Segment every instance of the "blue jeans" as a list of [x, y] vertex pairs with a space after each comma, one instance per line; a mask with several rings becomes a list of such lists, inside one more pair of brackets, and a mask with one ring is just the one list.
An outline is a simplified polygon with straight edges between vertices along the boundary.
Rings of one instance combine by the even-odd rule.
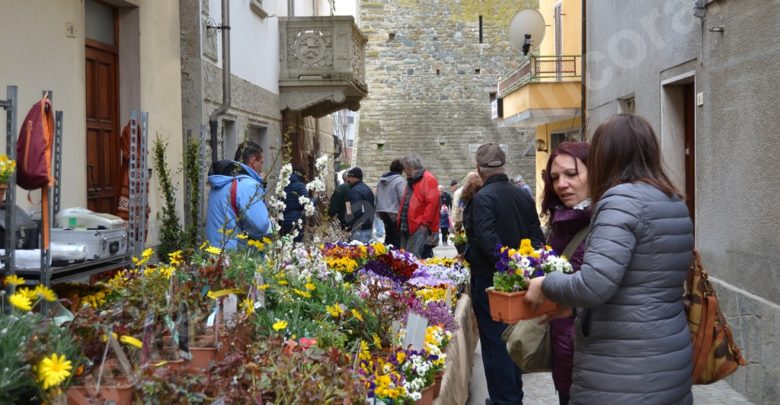
[[372, 234], [372, 229], [368, 229], [364, 230], [357, 229], [352, 231], [352, 235], [351, 235], [353, 240], [356, 240], [366, 244], [370, 241]]
[[513, 361], [506, 350], [506, 345], [500, 337], [508, 325], [500, 322], [493, 321], [490, 314], [488, 298], [485, 290], [493, 285], [492, 275], [488, 276], [479, 276], [473, 275], [471, 279], [471, 289], [472, 305], [476, 318], [479, 332], [483, 363], [490, 399], [495, 404], [522, 404], [523, 399], [522, 380], [522, 372]]

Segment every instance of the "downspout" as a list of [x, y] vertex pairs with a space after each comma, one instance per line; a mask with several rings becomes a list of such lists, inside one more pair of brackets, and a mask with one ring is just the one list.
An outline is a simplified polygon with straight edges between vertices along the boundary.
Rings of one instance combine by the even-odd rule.
[[587, 76], [587, 65], [586, 61], [587, 49], [587, 17], [586, 0], [582, 0], [581, 9], [582, 18], [581, 29], [581, 103], [580, 114], [581, 120], [580, 141], [587, 141], [587, 121], [586, 117], [587, 103], [587, 88], [586, 84]]
[[230, 41], [230, 29], [229, 0], [222, 0], [222, 22], [220, 26], [214, 28], [222, 30], [222, 63], [223, 85], [223, 98], [222, 105], [212, 112], [209, 117], [210, 139], [212, 162], [218, 161], [218, 118], [224, 114], [231, 106], [231, 94]]

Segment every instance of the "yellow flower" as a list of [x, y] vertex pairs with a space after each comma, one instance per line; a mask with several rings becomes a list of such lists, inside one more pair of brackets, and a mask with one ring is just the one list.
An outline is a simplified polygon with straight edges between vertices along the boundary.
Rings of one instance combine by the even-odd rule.
[[16, 290], [16, 293], [21, 295], [27, 298], [31, 301], [38, 299], [38, 295], [36, 291], [30, 288], [24, 287], [25, 288], [20, 288]]
[[523, 239], [521, 241], [520, 247], [532, 247], [531, 242], [531, 240], [527, 238]]
[[222, 251], [220, 248], [212, 246], [208, 246], [205, 250], [207, 253], [215, 255], [219, 255], [223, 252]]
[[239, 239], [244, 240], [248, 239], [249, 236], [245, 233], [241, 233], [237, 235], [238, 240]]
[[351, 312], [354, 317], [361, 321], [364, 321], [364, 319], [360, 312], [355, 309], [352, 309]]
[[267, 237], [263, 237], [263, 240], [262, 238], [263, 243], [268, 244], [272, 243], [272, 240], [271, 239]]
[[381, 349], [382, 347], [381, 340], [377, 334], [373, 334], [372, 337], [374, 344], [377, 349]]
[[183, 263], [183, 254], [182, 250], [177, 250], [177, 251], [170, 253], [169, 254], [169, 263], [174, 266], [179, 265]]
[[30, 299], [21, 293], [17, 292], [18, 293], [12, 294], [9, 298], [9, 302], [15, 307], [23, 311], [30, 311], [32, 308], [32, 303]]
[[293, 291], [296, 294], [304, 298], [311, 298], [311, 294], [309, 292], [300, 290], [294, 288]]
[[310, 291], [312, 291], [316, 290], [316, 285], [310, 282], [309, 282], [305, 284], [305, 288]]
[[255, 240], [249, 240], [247, 243], [247, 245], [252, 246], [259, 250], [263, 250], [264, 246], [264, 245], [261, 241]]
[[143, 343], [139, 340], [134, 337], [128, 335], [124, 335], [119, 338], [120, 342], [140, 349], [141, 348], [143, 347]]
[[171, 266], [160, 265], [159, 270], [163, 276], [167, 279], [170, 279], [172, 275], [173, 275], [175, 271], [175, 267]]
[[146, 248], [142, 253], [142, 257], [145, 258], [150, 258], [153, 254], [154, 252], [152, 248]]
[[83, 297], [81, 298], [82, 302], [86, 302], [89, 306], [93, 308], [97, 308], [106, 302], [105, 296], [106, 296], [105, 292], [100, 291]]
[[[108, 336], [104, 334], [104, 335], [101, 336], [101, 341], [106, 342], [108, 341]], [[116, 340], [118, 339], [118, 335], [114, 332], [111, 333], [111, 334], [114, 339]]]
[[276, 331], [282, 330], [287, 328], [288, 324], [287, 321], [281, 320], [277, 320], [272, 326], [272, 328]]
[[204, 241], [199, 247], [200, 250], [203, 250], [209, 246], [208, 241]]
[[509, 249], [508, 254], [509, 256], [513, 256], [517, 254], [517, 250], [515, 249]]
[[544, 247], [546, 251], [550, 251], [553, 250], [551, 246], [549, 245], [545, 245]]
[[289, 284], [287, 280], [280, 280], [277, 282], [281, 285], [287, 285]]
[[71, 361], [66, 358], [64, 354], [60, 356], [55, 353], [49, 357], [45, 357], [37, 364], [38, 379], [42, 384], [43, 389], [46, 390], [62, 383], [65, 379], [71, 375], [72, 366]]
[[405, 352], [401, 351], [398, 351], [396, 355], [396, 359], [399, 364], [402, 364], [405, 360], [406, 355]]
[[34, 293], [38, 296], [49, 302], [53, 302], [57, 300], [57, 296], [52, 290], [47, 287], [40, 284], [35, 287]]
[[266, 291], [269, 287], [269, 284], [265, 283], [266, 284], [259, 285], [256, 287], [260, 290]]
[[255, 308], [253, 300], [251, 298], [247, 297], [242, 302], [242, 306], [244, 307], [246, 315], [249, 316], [255, 313]]
[[376, 255], [382, 255], [386, 253], [388, 251], [387, 250], [384, 244], [380, 243], [376, 242], [378, 243], [374, 243], [372, 246]]
[[17, 286], [22, 285], [26, 282], [25, 281], [24, 279], [14, 274], [14, 275], [7, 276], [4, 281], [4, 285], [8, 286], [9, 285]]
[[343, 314], [345, 312], [343, 307], [339, 304], [338, 303], [326, 307], [326, 311], [333, 317], [336, 318]]

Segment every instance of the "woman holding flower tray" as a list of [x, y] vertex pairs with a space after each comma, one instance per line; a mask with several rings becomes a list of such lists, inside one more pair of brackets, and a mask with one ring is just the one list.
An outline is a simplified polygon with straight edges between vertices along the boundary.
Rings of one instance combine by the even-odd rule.
[[[542, 216], [546, 218], [551, 231], [547, 241], [555, 252], [564, 252], [570, 243], [576, 243], [576, 248], [568, 259], [574, 271], [580, 270], [585, 250], [584, 236], [588, 232], [591, 215], [590, 195], [588, 187], [588, 172], [587, 168], [589, 145], [584, 142], [564, 142], [549, 157], [543, 177], [544, 187], [541, 206]], [[550, 315], [551, 362], [553, 381], [559, 397], [560, 404], [565, 405], [569, 400], [569, 392], [572, 380], [572, 367], [574, 347], [573, 334], [574, 322], [572, 308], [564, 307], [557, 312]]]
[[594, 134], [588, 159], [588, 184], [594, 205], [591, 229], [580, 271], [570, 274], [554, 272], [531, 280], [525, 300], [532, 303], [540, 303], [546, 298], [565, 306], [578, 308], [574, 329], [575, 349], [572, 384], [570, 394], [572, 404], [692, 404], [692, 350], [682, 293], [694, 247], [693, 228], [686, 205], [661, 167], [661, 157], [657, 139], [649, 123], [641, 117], [630, 114], [619, 114], [598, 127]]

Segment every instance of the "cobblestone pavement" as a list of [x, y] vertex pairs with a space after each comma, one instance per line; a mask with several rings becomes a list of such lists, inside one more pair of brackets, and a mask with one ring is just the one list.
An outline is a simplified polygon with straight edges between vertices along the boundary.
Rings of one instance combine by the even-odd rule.
[[[693, 386], [694, 404], [711, 405], [742, 405], [753, 404], [724, 381], [721, 381], [710, 385], [700, 386]], [[558, 399], [552, 382], [551, 373], [535, 373], [524, 376], [524, 405], [558, 405]], [[481, 350], [478, 345], [475, 356], [472, 379], [470, 383], [470, 397], [467, 405], [483, 405], [488, 395], [481, 355]], [[456, 253], [455, 249], [450, 245], [441, 245], [434, 250], [436, 256], [454, 257]]]
[[[710, 385], [702, 386], [693, 386], [694, 404], [711, 405], [743, 405], [754, 404], [737, 392], [723, 380]], [[524, 405], [558, 405], [558, 400], [550, 373], [536, 373], [523, 375], [524, 389]], [[472, 379], [470, 385], [470, 396], [467, 405], [484, 405], [488, 396], [480, 350], [478, 345], [475, 357]]]

